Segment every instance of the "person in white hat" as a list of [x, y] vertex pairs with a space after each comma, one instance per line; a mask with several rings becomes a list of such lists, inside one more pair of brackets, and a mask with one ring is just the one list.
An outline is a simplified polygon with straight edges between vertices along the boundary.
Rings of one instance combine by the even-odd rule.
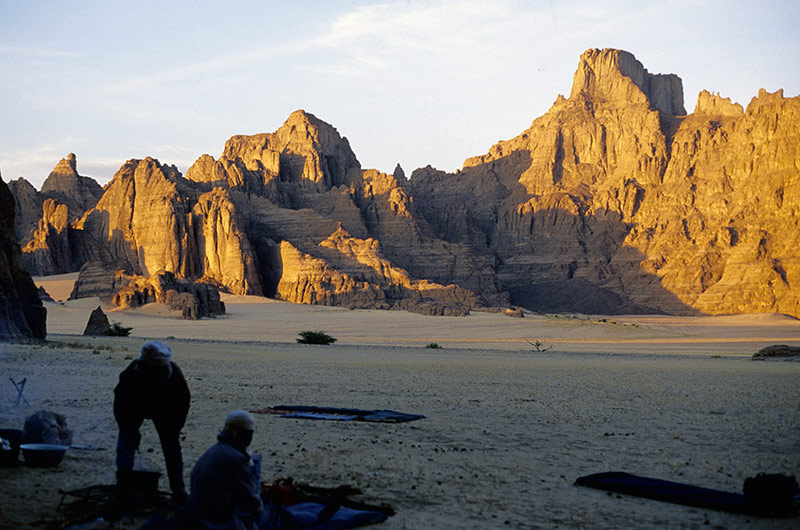
[[165, 460], [170, 486], [174, 499], [182, 504], [187, 498], [183, 476], [183, 465], [180, 441], [180, 433], [189, 411], [191, 396], [187, 383], [179, 367], [172, 360], [172, 350], [165, 344], [158, 341], [150, 341], [143, 346], [140, 355], [119, 375], [119, 382], [114, 391], [114, 415], [119, 427], [119, 434], [116, 455], [117, 472], [133, 470], [134, 457], [141, 439], [140, 429], [145, 419], [151, 419], [159, 436]]
[[253, 438], [255, 423], [253, 416], [248, 411], [238, 410], [227, 415], [223, 429], [217, 436], [218, 442], [207, 450], [196, 463], [191, 474], [191, 487], [188, 505], [195, 527], [202, 528], [248, 530], [288, 527], [290, 517], [285, 511], [271, 505], [265, 507], [260, 496], [260, 455], [251, 455], [248, 448]]

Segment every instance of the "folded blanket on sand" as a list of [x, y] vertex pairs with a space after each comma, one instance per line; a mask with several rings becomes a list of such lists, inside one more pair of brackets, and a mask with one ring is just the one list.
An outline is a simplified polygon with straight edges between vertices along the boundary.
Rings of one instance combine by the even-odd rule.
[[641, 497], [684, 505], [734, 513], [776, 517], [790, 517], [797, 514], [791, 510], [767, 513], [747, 501], [745, 495], [652, 478], [644, 477], [622, 472], [606, 472], [579, 477], [574, 484], [628, 495]]
[[421, 415], [404, 413], [388, 410], [368, 410], [345, 408], [311, 406], [293, 405], [283, 405], [251, 411], [257, 413], [277, 414], [284, 418], [348, 421], [357, 421], [380, 422], [396, 423], [412, 421], [425, 418]]

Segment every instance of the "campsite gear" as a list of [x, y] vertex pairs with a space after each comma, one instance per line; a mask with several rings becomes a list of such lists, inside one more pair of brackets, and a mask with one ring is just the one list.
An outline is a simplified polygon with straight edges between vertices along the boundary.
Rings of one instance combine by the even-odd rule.
[[733, 513], [777, 517], [784, 517], [794, 515], [793, 513], [766, 513], [762, 511], [754, 511], [746, 499], [744, 494], [728, 492], [658, 479], [639, 476], [623, 472], [605, 472], [579, 477], [574, 484], [628, 495], [641, 497], [694, 507], [704, 508]]
[[86, 444], [73, 444], [68, 447], [73, 450], [90, 451], [102, 451], [107, 449], [106, 447], [102, 447]]
[[292, 478], [290, 477], [285, 479], [281, 478], [276, 479], [272, 484], [267, 486], [266, 489], [273, 503], [282, 506], [288, 506], [297, 503], [297, 487], [294, 483]]
[[8, 447], [3, 446], [0, 450], [0, 467], [7, 467], [17, 465], [19, 462], [20, 445], [22, 437], [23, 431], [16, 429], [0, 429], [0, 437], [7, 442]]
[[16, 382], [13, 378], [9, 377], [10, 380], [17, 391], [17, 398], [14, 406], [19, 406], [20, 400], [24, 401], [26, 405], [30, 406], [30, 404], [27, 400], [23, 395], [23, 391], [26, 383], [27, 378], [23, 378], [20, 382]]
[[120, 521], [123, 517], [131, 518], [154, 513], [168, 515], [174, 514], [180, 509], [171, 501], [168, 493], [158, 492], [149, 495], [132, 493], [125, 496], [120, 496], [117, 485], [96, 485], [65, 491], [60, 491], [62, 497], [56, 509], [59, 515], [60, 528], [100, 528], [94, 524], [99, 521], [104, 522], [102, 528], [116, 527], [113, 523]]
[[158, 491], [158, 483], [161, 473], [152, 471], [134, 470], [117, 470], [117, 487], [120, 494], [134, 494], [155, 495]]
[[391, 506], [385, 505], [371, 505], [349, 498], [352, 496], [361, 494], [362, 490], [353, 487], [349, 485], [342, 485], [333, 488], [314, 486], [304, 483], [295, 483], [297, 490], [297, 503], [309, 502], [330, 505], [333, 501], [340, 506], [351, 508], [351, 509], [378, 512], [390, 517], [395, 514], [395, 510]]
[[294, 405], [282, 405], [251, 411], [257, 413], [277, 414], [283, 418], [351, 421], [359, 421], [393, 423], [408, 422], [426, 418], [422, 415], [404, 413], [388, 410], [368, 410], [345, 408], [310, 406]]
[[26, 464], [37, 467], [53, 467], [58, 465], [62, 460], [69, 446], [53, 444], [21, 444], [20, 446]]
[[745, 479], [743, 487], [745, 501], [752, 513], [768, 515], [781, 514], [791, 515], [797, 513], [800, 488], [794, 476], [778, 474], [769, 474], [761, 473], [756, 476]]
[[40, 410], [26, 418], [23, 431], [22, 443], [33, 444], [40, 443], [70, 446], [72, 442], [72, 431], [67, 426], [67, 421], [65, 416], [55, 412], [44, 410]]

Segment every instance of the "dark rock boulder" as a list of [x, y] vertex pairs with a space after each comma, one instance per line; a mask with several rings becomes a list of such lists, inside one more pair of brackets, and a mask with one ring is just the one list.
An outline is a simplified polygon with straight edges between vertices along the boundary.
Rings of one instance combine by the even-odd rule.
[[106, 336], [111, 334], [111, 327], [108, 319], [106, 315], [99, 305], [95, 310], [93, 310], [90, 316], [85, 329], [82, 335], [89, 336]]
[[753, 359], [760, 360], [772, 358], [800, 358], [800, 347], [785, 345], [771, 345], [760, 350], [753, 355]]

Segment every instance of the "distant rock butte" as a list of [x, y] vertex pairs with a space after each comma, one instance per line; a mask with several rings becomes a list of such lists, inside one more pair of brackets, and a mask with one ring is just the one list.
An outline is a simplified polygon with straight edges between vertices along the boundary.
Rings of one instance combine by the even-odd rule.
[[[176, 169], [150, 158], [126, 161], [104, 190], [78, 174], [74, 154], [59, 162], [40, 193], [21, 179], [10, 186], [17, 200], [16, 232], [24, 247], [25, 264], [35, 274], [75, 271], [92, 262], [76, 292], [102, 292], [123, 305], [190, 292], [199, 301], [205, 288], [163, 289], [164, 277], [240, 294], [263, 295], [303, 303], [418, 311], [425, 314], [462, 315], [477, 307], [522, 307], [529, 310], [610, 313], [664, 312], [677, 314], [777, 312], [800, 316], [800, 122], [800, 99], [762, 91], [745, 108], [715, 93], [700, 92], [693, 114], [686, 115], [681, 78], [673, 74], [652, 74], [628, 51], [587, 50], [580, 58], [568, 99], [559, 95], [550, 110], [516, 138], [499, 142], [484, 155], [469, 158], [455, 175], [428, 167], [415, 170], [409, 180], [398, 163], [393, 175], [362, 168], [349, 144], [335, 128], [303, 110], [295, 111], [276, 132], [229, 138], [219, 159], [202, 154], [183, 177]], [[205, 310], [189, 308], [189, 319]]]

